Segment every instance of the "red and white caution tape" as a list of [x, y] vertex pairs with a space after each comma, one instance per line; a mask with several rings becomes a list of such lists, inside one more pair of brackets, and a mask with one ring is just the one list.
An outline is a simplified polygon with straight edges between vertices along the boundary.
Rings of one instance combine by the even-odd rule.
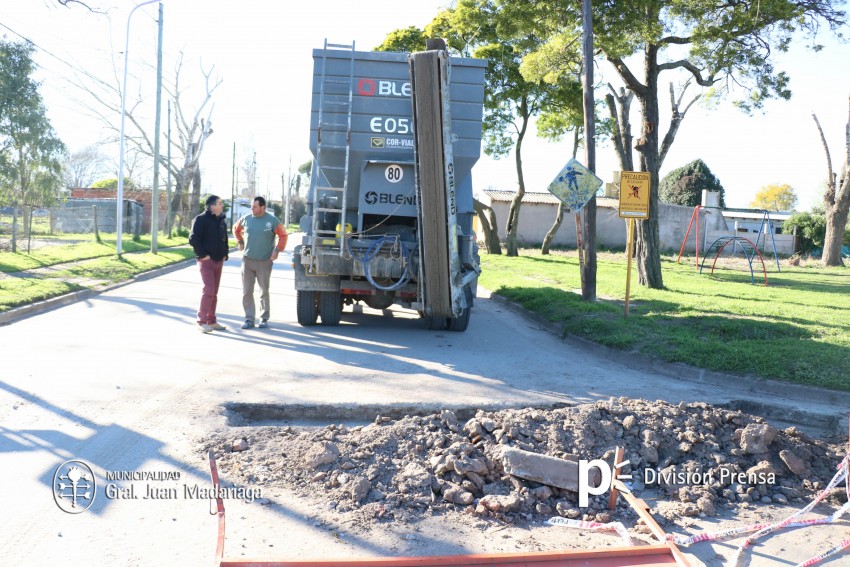
[[[804, 527], [833, 523], [850, 510], [850, 478], [848, 478], [848, 469], [850, 469], [850, 453], [848, 453], [838, 466], [838, 471], [826, 487], [819, 493], [815, 499], [802, 509], [781, 521], [773, 524], [766, 523], [749, 525], [716, 532], [710, 532], [688, 537], [679, 535], [668, 534], [667, 539], [673, 541], [678, 545], [688, 546], [694, 543], [711, 540], [724, 539], [744, 533], [756, 532], [745, 540], [736, 550], [731, 562], [732, 567], [737, 567], [743, 552], [757, 539], [778, 529]], [[828, 496], [832, 489], [836, 487], [843, 479], [845, 483], [845, 490], [848, 496], [848, 502], [831, 515], [823, 518], [800, 520], [799, 518], [811, 511], [814, 507]], [[810, 567], [818, 563], [823, 559], [850, 547], [850, 538], [840, 544], [794, 567]]]
[[794, 567], [810, 567], [817, 564], [822, 560], [826, 558], [842, 551], [850, 546], [850, 539], [846, 539], [838, 545], [826, 551], [799, 564]]
[[[737, 549], [733, 557], [731, 565], [735, 567], [739, 565], [740, 558], [744, 550], [748, 548], [755, 540], [765, 535], [782, 528], [790, 526], [797, 518], [806, 514], [812, 510], [816, 505], [826, 498], [833, 488], [835, 488], [842, 480], [846, 480], [848, 473], [848, 464], [850, 464], [850, 453], [848, 453], [838, 466], [838, 471], [830, 481], [825, 489], [813, 500], [805, 507], [782, 521], [765, 527], [748, 537]], [[842, 513], [847, 509], [847, 504], [838, 511]], [[833, 517], [837, 517], [837, 513], [830, 516], [830, 520], [834, 521]], [[850, 490], [849, 486], [846, 490]]]
[[632, 546], [633, 544], [628, 531], [622, 523], [616, 522], [603, 523], [599, 522], [584, 521], [559, 517], [552, 517], [546, 521], [547, 524], [561, 526], [600, 531], [613, 531], [620, 535], [627, 546]]

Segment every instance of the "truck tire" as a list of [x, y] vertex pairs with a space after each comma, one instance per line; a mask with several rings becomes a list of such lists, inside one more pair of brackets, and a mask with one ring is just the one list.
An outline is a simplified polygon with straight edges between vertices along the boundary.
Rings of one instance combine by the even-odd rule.
[[297, 319], [300, 325], [305, 326], [311, 326], [316, 324], [318, 316], [317, 292], [313, 291], [307, 291], [297, 290]]
[[319, 312], [322, 321], [322, 325], [327, 326], [336, 326], [340, 323], [342, 311], [342, 301], [340, 292], [319, 292]]
[[436, 331], [445, 329], [446, 319], [442, 317], [433, 317], [429, 315], [422, 314], [421, 316], [424, 323], [426, 329]]
[[457, 318], [446, 318], [446, 326], [448, 330], [455, 332], [464, 332], [468, 326], [471, 314], [471, 308], [465, 308]]

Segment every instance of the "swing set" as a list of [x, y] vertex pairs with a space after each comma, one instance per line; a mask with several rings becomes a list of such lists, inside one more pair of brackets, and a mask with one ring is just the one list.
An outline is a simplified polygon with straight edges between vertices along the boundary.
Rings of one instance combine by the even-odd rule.
[[[711, 269], [711, 274], [713, 274], [719, 257], [728, 244], [732, 243], [731, 255], [735, 254], [739, 248], [747, 261], [751, 275], [751, 283], [755, 284], [755, 277], [753, 263], [756, 257], [760, 260], [765, 286], [769, 285], [768, 281], [765, 263], [759, 245], [762, 234], [769, 234], [777, 270], [781, 272], [774, 236], [774, 227], [769, 211], [764, 210], [757, 237], [755, 243], [746, 237], [738, 236], [723, 236], [715, 239], [705, 252], [701, 264], [699, 257], [699, 245], [700, 241], [699, 228], [699, 215], [702, 205], [696, 205], [693, 212], [677, 258], [677, 264], [681, 260], [691, 229], [695, 227], [695, 264], [701, 274], [705, 266], [706, 260], [714, 251], [714, 258]], [[765, 236], [765, 246], [767, 243], [767, 236]]]

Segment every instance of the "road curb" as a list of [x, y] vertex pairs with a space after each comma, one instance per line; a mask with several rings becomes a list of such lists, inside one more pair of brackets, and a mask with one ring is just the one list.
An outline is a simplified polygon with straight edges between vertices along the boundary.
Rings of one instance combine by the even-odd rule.
[[142, 281], [163, 275], [187, 267], [197, 260], [191, 258], [138, 274], [127, 280], [110, 284], [92, 289], [86, 289], [62, 295], [15, 308], [0, 314], [0, 326], [8, 325], [25, 318], [65, 306], [79, 301], [83, 301], [102, 293], [128, 285], [138, 281]]
[[[753, 376], [740, 376], [711, 371], [681, 363], [670, 363], [647, 355], [631, 353], [611, 348], [568, 333], [564, 326], [550, 321], [518, 304], [493, 292], [489, 292], [492, 301], [531, 321], [570, 344], [624, 365], [673, 378], [677, 380], [725, 388], [740, 389], [744, 384], [747, 391], [757, 395], [762, 392], [781, 390], [782, 394], [790, 400], [810, 400], [817, 403], [838, 405], [850, 409], [850, 393], [811, 386], [806, 386]], [[767, 403], [749, 400], [732, 400], [722, 406], [759, 415], [771, 421], [797, 424], [818, 429], [831, 436], [847, 438], [847, 417], [821, 412], [802, 411], [797, 406]]]

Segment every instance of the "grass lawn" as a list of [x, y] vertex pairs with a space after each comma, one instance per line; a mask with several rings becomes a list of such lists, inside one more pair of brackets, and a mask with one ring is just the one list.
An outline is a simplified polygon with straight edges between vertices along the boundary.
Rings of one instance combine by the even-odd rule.
[[[30, 254], [26, 254], [26, 240], [19, 242], [18, 253], [0, 252], [0, 272], [10, 272], [23, 271], [62, 263], [79, 261], [86, 259], [115, 255], [116, 249], [116, 234], [112, 234], [101, 234], [101, 243], [96, 242], [92, 234], [82, 235], [76, 235], [78, 239], [84, 241], [66, 244], [46, 246], [33, 250]], [[122, 248], [125, 253], [142, 252], [150, 249], [150, 235], [144, 236], [137, 243], [125, 235], [122, 239]], [[182, 237], [169, 238], [159, 235], [157, 242], [160, 249], [184, 245], [188, 242], [188, 238]], [[73, 235], [63, 235], [62, 239], [73, 239]]]
[[17, 278], [0, 279], [0, 312], [7, 311], [11, 308], [32, 303], [83, 289], [80, 285], [55, 279]]
[[662, 266], [665, 290], [651, 290], [637, 284], [637, 268], [633, 265], [629, 319], [623, 316], [627, 259], [623, 253], [598, 253], [597, 302], [583, 302], [576, 251], [539, 255], [539, 251], [522, 250], [518, 258], [482, 254], [481, 285], [564, 327], [564, 333], [578, 336], [621, 350], [655, 356], [669, 362], [680, 362], [716, 371], [769, 378], [850, 391], [850, 268], [823, 268], [818, 265], [795, 267], [782, 264], [782, 272], [777, 274], [775, 264], [767, 264], [769, 284], [766, 288], [757, 273], [755, 285], [751, 284], [749, 269], [739, 265], [699, 274], [691, 257], [677, 264], [674, 257], [663, 257]]
[[137, 243], [127, 239], [121, 240], [124, 253], [120, 259], [116, 256], [114, 234], [111, 239], [104, 237], [102, 243], [86, 242], [76, 244], [49, 246], [34, 251], [29, 255], [21, 253], [0, 253], [0, 272], [18, 272], [65, 263], [73, 263], [72, 265], [51, 271], [31, 273], [25, 277], [11, 276], [0, 279], [0, 312], [67, 293], [105, 284], [127, 280], [138, 274], [194, 257], [193, 249], [185, 245], [188, 239], [179, 237], [170, 239], [162, 237], [158, 239], [159, 253], [155, 255], [149, 252], [150, 245], [149, 236]]

